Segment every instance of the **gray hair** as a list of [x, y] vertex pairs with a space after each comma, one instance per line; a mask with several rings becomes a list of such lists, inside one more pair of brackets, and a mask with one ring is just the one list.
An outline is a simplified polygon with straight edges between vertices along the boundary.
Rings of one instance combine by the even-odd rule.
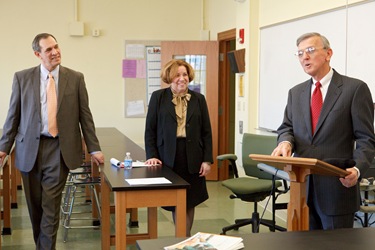
[[34, 51], [39, 52], [41, 52], [41, 48], [39, 42], [41, 41], [39, 40], [45, 39], [49, 37], [51, 37], [57, 42], [56, 38], [51, 34], [47, 33], [41, 33], [37, 35], [36, 35], [32, 43], [32, 47]]
[[329, 49], [330, 48], [330, 44], [327, 38], [324, 36], [316, 32], [312, 32], [310, 33], [306, 33], [302, 35], [297, 39], [296, 44], [298, 47], [300, 43], [305, 40], [312, 37], [319, 37], [321, 40], [325, 49]]

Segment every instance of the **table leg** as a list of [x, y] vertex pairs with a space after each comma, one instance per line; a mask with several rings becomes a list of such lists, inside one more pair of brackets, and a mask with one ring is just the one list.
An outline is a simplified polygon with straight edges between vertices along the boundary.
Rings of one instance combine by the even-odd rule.
[[10, 171], [9, 158], [8, 160], [3, 167], [2, 171], [3, 179], [3, 227], [2, 234], [5, 235], [11, 235], [11, 198], [10, 175]]
[[101, 242], [102, 246], [101, 249], [104, 250], [109, 250], [110, 248], [111, 239], [110, 224], [110, 189], [105, 179], [103, 172], [101, 175], [101, 204], [102, 208], [101, 213], [102, 211], [101, 224]]
[[181, 189], [177, 190], [177, 198], [176, 215], [175, 232], [175, 236], [178, 237], [186, 237], [186, 190], [184, 189]]
[[115, 194], [115, 235], [116, 233], [115, 239], [115, 243], [116, 249], [121, 250], [127, 249], [126, 248], [126, 226], [127, 228], [126, 221], [126, 211], [127, 205], [126, 192], [114, 192]]
[[152, 239], [156, 239], [157, 237], [157, 207], [149, 207], [148, 210], [148, 230], [149, 238]]
[[15, 156], [14, 149], [11, 154], [10, 164], [11, 168], [10, 177], [11, 175], [11, 208], [18, 208], [17, 197], [17, 171], [18, 171], [15, 166]]

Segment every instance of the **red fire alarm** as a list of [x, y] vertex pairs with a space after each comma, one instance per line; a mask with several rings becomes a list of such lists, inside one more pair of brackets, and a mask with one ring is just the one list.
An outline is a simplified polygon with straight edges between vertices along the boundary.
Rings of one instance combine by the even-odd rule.
[[242, 28], [243, 29], [239, 29], [239, 39], [238, 39], [240, 44], [243, 44], [244, 42], [244, 29]]

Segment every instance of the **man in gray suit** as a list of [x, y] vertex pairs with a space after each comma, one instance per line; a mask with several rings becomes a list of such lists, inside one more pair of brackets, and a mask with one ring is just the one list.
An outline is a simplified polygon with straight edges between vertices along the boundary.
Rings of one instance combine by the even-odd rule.
[[[95, 128], [89, 105], [83, 74], [61, 66], [61, 54], [59, 46], [54, 36], [43, 32], [35, 37], [32, 44], [34, 54], [42, 61], [39, 66], [28, 69], [15, 73], [13, 83], [12, 91], [8, 113], [3, 129], [3, 134], [0, 140], [0, 164], [10, 151], [15, 141], [15, 165], [21, 171], [26, 199], [32, 224], [34, 239], [37, 249], [55, 249], [57, 232], [59, 224], [59, 217], [61, 198], [69, 170], [79, 167], [82, 162], [82, 152], [81, 131], [94, 162], [99, 165], [105, 161], [95, 133]], [[57, 95], [57, 135], [48, 131], [48, 127], [46, 87], [50, 76], [54, 79]]]
[[[288, 100], [283, 121], [278, 130], [278, 145], [273, 152], [273, 156], [291, 156], [293, 152], [295, 157], [317, 158], [347, 170], [350, 174], [344, 178], [314, 175], [309, 176], [308, 199], [308, 204], [310, 212], [310, 229], [325, 229], [348, 228], [353, 227], [354, 213], [359, 209], [360, 201], [359, 185], [358, 180], [367, 170], [375, 155], [375, 149], [373, 101], [368, 86], [362, 81], [341, 75], [329, 66], [333, 52], [327, 39], [318, 33], [307, 33], [297, 39], [298, 50], [296, 54], [304, 71], [312, 78], [288, 90]], [[316, 88], [320, 95], [320, 102], [322, 106], [317, 116], [317, 120], [314, 124], [310, 104], [314, 101], [313, 93]]]

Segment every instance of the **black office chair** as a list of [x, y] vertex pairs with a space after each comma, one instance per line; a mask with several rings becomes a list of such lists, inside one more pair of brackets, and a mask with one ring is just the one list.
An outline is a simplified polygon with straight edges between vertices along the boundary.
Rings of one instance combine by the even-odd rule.
[[[236, 164], [237, 156], [233, 154], [229, 154], [219, 155], [217, 158], [220, 165], [220, 161], [228, 160], [233, 171], [234, 178], [222, 181], [222, 185], [230, 189], [233, 193], [230, 197], [231, 199], [238, 198], [246, 202], [254, 202], [254, 210], [251, 218], [241, 219], [236, 219], [235, 224], [222, 228], [222, 234], [226, 234], [227, 231], [232, 230], [238, 230], [240, 227], [251, 224], [253, 233], [258, 233], [260, 224], [268, 227], [270, 231], [274, 232], [275, 230], [286, 231], [286, 229], [280, 226], [276, 225], [275, 216], [276, 209], [287, 209], [287, 203], [275, 203], [279, 195], [288, 192], [289, 188], [285, 180], [277, 180], [277, 177], [260, 170], [257, 166], [258, 162], [252, 160], [249, 156], [249, 154], [271, 154], [277, 144], [276, 140], [276, 136], [261, 135], [244, 133], [243, 137], [242, 146], [242, 160], [244, 170], [247, 176], [243, 177], [238, 177], [238, 170]], [[272, 219], [260, 219], [258, 211], [258, 207], [257, 203], [269, 196], [271, 196], [272, 202]], [[280, 190], [281, 186], [285, 187]]]

